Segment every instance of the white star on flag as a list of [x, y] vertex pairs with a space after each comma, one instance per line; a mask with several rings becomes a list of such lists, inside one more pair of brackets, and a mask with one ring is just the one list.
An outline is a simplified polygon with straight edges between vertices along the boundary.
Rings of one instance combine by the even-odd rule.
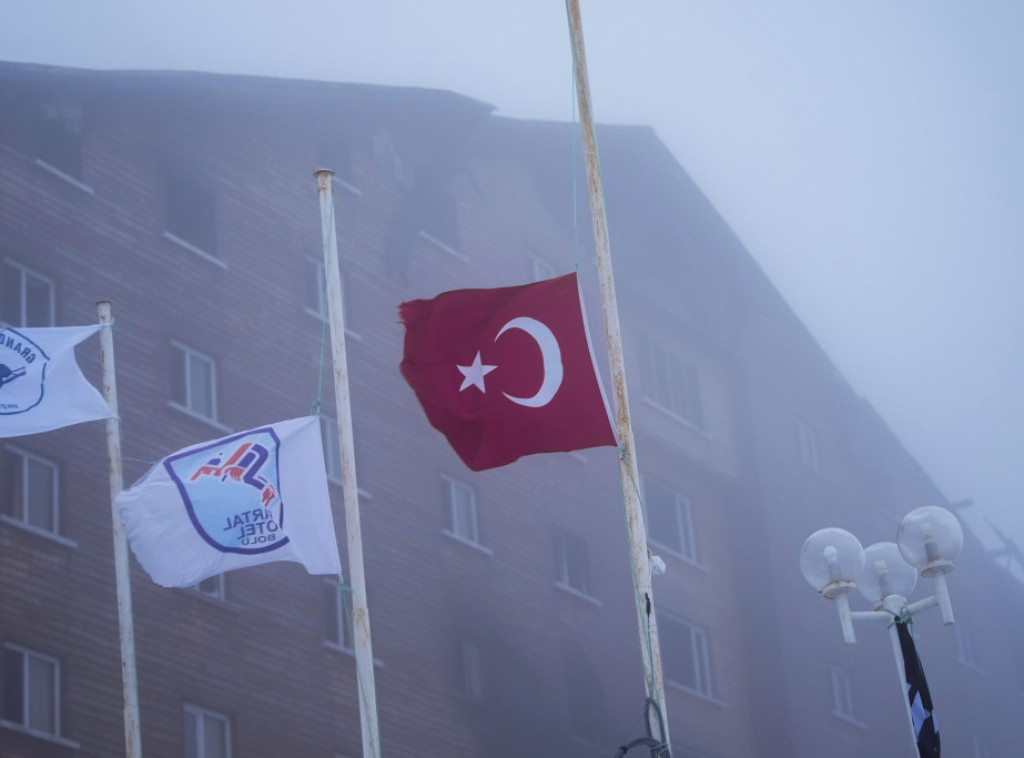
[[484, 384], [484, 377], [498, 366], [482, 364], [480, 351], [478, 351], [473, 362], [470, 366], [465, 366], [457, 365], [458, 369], [465, 377], [460, 388], [460, 392], [472, 385], [477, 386], [481, 392], [486, 392]]

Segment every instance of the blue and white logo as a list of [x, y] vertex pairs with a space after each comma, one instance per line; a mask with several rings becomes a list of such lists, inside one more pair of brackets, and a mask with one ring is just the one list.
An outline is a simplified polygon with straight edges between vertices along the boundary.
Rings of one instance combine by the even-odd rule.
[[39, 405], [45, 394], [46, 370], [50, 359], [38, 345], [14, 329], [3, 327], [0, 331], [0, 415], [10, 415], [24, 413]]
[[278, 454], [280, 442], [273, 429], [266, 427], [237, 435], [169, 457], [164, 462], [164, 466], [177, 486], [194, 527], [206, 542], [222, 552], [244, 554], [264, 553], [284, 546], [289, 542], [283, 531], [284, 508], [279, 482]]

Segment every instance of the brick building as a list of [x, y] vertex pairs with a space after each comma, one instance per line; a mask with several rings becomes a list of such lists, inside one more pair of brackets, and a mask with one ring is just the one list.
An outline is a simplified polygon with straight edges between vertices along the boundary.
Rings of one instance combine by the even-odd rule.
[[[189, 444], [305, 413], [320, 394], [339, 545], [345, 546], [329, 370], [320, 365], [325, 312], [314, 168], [333, 167], [365, 554], [383, 750], [389, 756], [608, 756], [642, 730], [643, 686], [615, 453], [610, 448], [535, 457], [473, 475], [429, 426], [397, 369], [403, 335], [397, 303], [449, 289], [516, 284], [580, 268], [597, 345], [603, 332], [583, 183], [573, 193], [570, 125], [498, 118], [482, 103], [447, 92], [180, 73], [94, 72], [3, 63], [0, 79], [0, 320], [13, 325], [90, 324], [99, 298], [113, 301], [126, 482], [132, 482], [160, 457]], [[864, 630], [857, 648], [844, 648], [833, 613], [802, 583], [796, 557], [807, 533], [834, 522], [868, 538], [891, 539], [905, 510], [944, 499], [864, 401], [854, 395], [715, 211], [650, 129], [606, 126], [599, 131], [643, 495], [652, 547], [669, 566], [655, 584], [674, 756], [865, 756], [907, 737], [886, 636]], [[144, 752], [159, 756], [356, 756], [360, 746], [355, 670], [341, 592], [330, 582], [283, 562], [229, 573], [187, 591], [160, 588], [134, 562], [132, 577]], [[102, 426], [93, 424], [4, 441], [0, 488], [0, 638], [3, 648], [0, 756], [116, 756], [123, 745], [115, 590]], [[973, 574], [1006, 589], [1001, 604], [957, 593], [960, 569], [950, 582], [970, 639], [922, 620], [922, 648], [950, 750], [979, 757], [1011, 754], [1000, 718], [1024, 683], [1014, 669], [970, 658], [983, 650], [1019, 661], [1020, 591], [969, 536], [962, 582]], [[1006, 605], [1004, 633], [994, 642], [972, 620]], [[98, 348], [77, 351], [86, 376], [98, 380]]]

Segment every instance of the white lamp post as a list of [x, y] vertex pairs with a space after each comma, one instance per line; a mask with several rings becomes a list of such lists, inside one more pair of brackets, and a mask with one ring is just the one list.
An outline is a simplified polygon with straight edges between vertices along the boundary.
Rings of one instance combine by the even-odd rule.
[[[912, 616], [930, 607], [939, 606], [944, 624], [954, 623], [945, 576], [953, 567], [963, 545], [963, 531], [955, 516], [944, 508], [929, 506], [912, 510], [902, 521], [897, 533], [897, 543], [883, 542], [863, 548], [855, 536], [843, 529], [829, 528], [817, 531], [804, 542], [800, 558], [801, 571], [810, 585], [828, 599], [835, 599], [845, 642], [850, 645], [856, 641], [853, 621], [887, 621], [897, 666], [901, 694], [905, 696], [906, 678], [895, 620]], [[908, 605], [907, 598], [914, 589], [918, 574], [935, 582], [935, 593], [927, 598]], [[859, 612], [850, 611], [848, 595], [855, 587], [872, 605], [875, 610]], [[909, 702], [904, 698], [916, 756], [916, 737]]]

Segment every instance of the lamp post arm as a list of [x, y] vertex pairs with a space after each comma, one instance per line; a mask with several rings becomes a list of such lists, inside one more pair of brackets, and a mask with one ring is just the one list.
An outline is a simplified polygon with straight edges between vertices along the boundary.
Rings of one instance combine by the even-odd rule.
[[940, 603], [936, 595], [933, 595], [906, 606], [906, 612], [912, 616], [920, 612], [939, 605]]
[[945, 573], [940, 573], [935, 574], [934, 578], [936, 589], [935, 595], [940, 609], [941, 615], [944, 625], [949, 625], [954, 623], [954, 619]]
[[888, 611], [859, 611], [850, 613], [853, 621], [891, 621], [893, 617]]

